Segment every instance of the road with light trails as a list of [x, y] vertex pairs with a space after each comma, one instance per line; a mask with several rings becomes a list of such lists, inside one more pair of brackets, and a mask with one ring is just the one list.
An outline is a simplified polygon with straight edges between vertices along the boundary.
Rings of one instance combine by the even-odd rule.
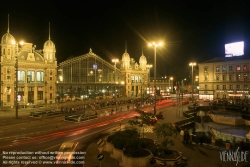
[[[57, 151], [62, 143], [66, 141], [74, 141], [79, 143], [77, 149], [84, 152], [89, 144], [101, 135], [105, 133], [109, 133], [111, 131], [115, 128], [119, 128], [120, 124], [120, 119], [124, 123], [130, 118], [138, 114], [137, 112], [133, 111], [126, 111], [120, 112], [109, 116], [96, 119], [85, 122], [76, 123], [64, 121], [57, 127], [53, 124], [53, 119], [47, 119], [48, 123], [39, 124], [40, 131], [36, 130], [37, 126], [32, 126], [27, 130], [22, 132], [14, 127], [11, 129], [12, 133], [8, 133], [8, 135], [0, 138], [0, 148], [1, 158], [3, 155], [3, 151], [9, 152], [12, 151], [30, 151], [34, 152], [41, 151]], [[166, 103], [157, 105], [157, 110], [173, 105], [172, 103]], [[150, 105], [149, 107], [145, 107], [142, 109], [146, 112], [154, 111], [153, 109]], [[19, 132], [22, 135], [15, 135]], [[78, 165], [69, 165], [72, 166], [80, 166]], [[54, 119], [60, 119], [59, 117]], [[30, 166], [29, 164], [24, 166]], [[38, 166], [38, 164], [35, 165]]]

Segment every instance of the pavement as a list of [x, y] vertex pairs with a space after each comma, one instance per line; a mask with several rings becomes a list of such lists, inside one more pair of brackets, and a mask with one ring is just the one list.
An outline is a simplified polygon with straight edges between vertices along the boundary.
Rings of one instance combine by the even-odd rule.
[[[179, 133], [174, 139], [175, 145], [171, 147], [171, 149], [179, 151], [183, 153], [183, 156], [187, 157], [187, 163], [188, 167], [211, 167], [218, 166], [223, 167], [232, 166], [236, 166], [236, 163], [237, 162], [223, 162], [220, 158], [220, 154], [222, 151], [226, 151], [226, 148], [217, 146], [214, 149], [209, 142], [209, 144], [205, 144], [199, 148], [199, 145], [194, 143], [192, 144], [183, 144], [182, 139], [184, 138]], [[174, 123], [185, 118], [178, 113], [182, 113], [177, 106], [173, 106], [163, 110], [164, 119], [159, 121], [159, 123], [163, 123], [167, 122]], [[93, 142], [87, 149], [86, 159], [86, 163], [84, 167], [92, 167], [96, 165], [97, 167], [100, 162], [97, 160], [97, 155], [100, 154], [96, 142]], [[196, 123], [196, 131], [201, 131], [205, 132], [209, 131], [209, 126], [212, 124], [214, 128], [219, 128], [226, 127], [230, 128], [230, 126], [209, 122], [211, 123], [206, 123], [202, 124]], [[106, 159], [104, 158], [101, 162], [106, 165], [100, 165], [107, 167], [111, 166], [114, 167], [120, 167], [117, 159], [111, 158], [108, 152], [102, 150], [102, 154], [109, 157]], [[162, 139], [161, 138], [157, 138], [155, 134], [146, 132], [144, 135], [146, 137], [157, 141], [157, 143], [161, 143]], [[183, 106], [183, 111], [188, 111], [188, 105]], [[247, 163], [244, 162], [238, 162], [237, 166], [241, 166]], [[123, 127], [129, 127], [129, 124], [124, 124]], [[235, 128], [235, 133], [239, 131]], [[153, 167], [149, 165], [148, 167]], [[191, 135], [191, 129], [190, 132]], [[113, 163], [111, 164], [108, 163]]]
[[[18, 114], [16, 114], [16, 110], [15, 108], [5, 107], [0, 107], [0, 125], [16, 124], [32, 120], [29, 116], [31, 112], [46, 110], [49, 110], [60, 111], [61, 107], [74, 107], [86, 105], [91, 104], [98, 102], [98, 100], [91, 100], [87, 101], [67, 102], [63, 103], [55, 104], [49, 104], [42, 106], [44, 107], [32, 108], [22, 108], [18, 109]], [[85, 110], [82, 109], [81, 112], [83, 111], [86, 113], [93, 113], [97, 112], [99, 114], [103, 113], [106, 111], [110, 112], [112, 109], [115, 110], [115, 106], [113, 106], [109, 105], [102, 108], [98, 108], [92, 109], [94, 108], [89, 107]], [[125, 104], [121, 104], [118, 109], [120, 112], [121, 106], [123, 111], [126, 110], [127, 110], [127, 106], [130, 106], [130, 109], [132, 109], [132, 105], [131, 103], [127, 103]], [[111, 102], [111, 100], [106, 100], [109, 102]], [[75, 112], [76, 114], [80, 112]]]
[[[225, 150], [225, 148], [218, 147], [214, 148], [209, 144], [204, 144], [201, 148], [197, 145], [193, 144], [182, 144], [182, 136], [178, 134], [174, 139], [175, 145], [171, 149], [179, 151], [183, 153], [183, 156], [187, 157], [187, 162], [189, 167], [207, 167], [218, 166], [223, 167], [232, 166], [236, 166], [236, 162], [222, 162], [220, 158], [220, 152]], [[85, 167], [101, 166], [104, 167], [120, 167], [118, 160], [111, 157], [108, 152], [103, 151], [105, 158], [101, 162], [97, 160], [97, 156], [99, 152], [98, 148], [96, 141], [89, 145], [86, 151]], [[32, 119], [28, 117], [31, 111], [40, 110], [42, 109], [29, 109], [19, 109], [18, 115], [18, 119], [16, 119], [15, 109], [5, 110], [0, 110], [0, 126], [7, 125], [17, 124]], [[159, 120], [159, 123], [169, 122], [174, 123], [180, 120], [185, 119], [182, 115], [182, 111], [188, 111], [188, 105], [184, 105], [181, 109], [177, 106], [172, 106], [167, 108], [163, 110], [163, 114], [164, 118], [163, 120]], [[212, 122], [202, 125], [196, 122], [196, 131], [208, 131], [209, 126]], [[156, 137], [155, 133], [146, 132], [145, 137], [155, 140], [159, 143], [161, 143], [162, 139]], [[213, 127], [221, 128], [222, 126], [225, 128], [230, 128], [230, 126], [218, 124], [213, 123]], [[111, 110], [113, 107], [107, 107], [100, 110], [95, 110], [98, 112], [103, 112], [103, 110]], [[125, 123], [121, 125], [123, 128], [131, 125]], [[245, 162], [239, 162], [237, 166], [242, 166]], [[49, 109], [54, 108], [51, 106], [46, 106], [45, 109]], [[126, 108], [127, 104], [124, 104], [123, 107]], [[239, 130], [235, 129], [235, 134]], [[89, 109], [90, 112], [93, 109]]]

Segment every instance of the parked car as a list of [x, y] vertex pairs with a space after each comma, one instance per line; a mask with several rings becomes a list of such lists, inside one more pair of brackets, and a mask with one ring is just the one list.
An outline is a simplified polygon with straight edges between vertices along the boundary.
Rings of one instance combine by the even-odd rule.
[[152, 116], [150, 121], [153, 123], [157, 123], [158, 119], [156, 116]]
[[155, 116], [157, 117], [155, 118], [160, 119], [164, 119], [162, 112], [161, 112]]
[[204, 102], [210, 102], [210, 100], [208, 99], [204, 99]]
[[189, 104], [189, 101], [188, 100], [184, 100], [183, 99], [182, 104], [186, 105], [184, 104]]

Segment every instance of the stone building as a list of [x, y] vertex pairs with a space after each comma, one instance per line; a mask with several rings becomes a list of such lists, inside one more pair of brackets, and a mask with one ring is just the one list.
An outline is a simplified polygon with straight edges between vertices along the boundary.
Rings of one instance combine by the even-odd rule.
[[[8, 26], [7, 32], [2, 36], [1, 41], [1, 50], [0, 69], [1, 75], [0, 80], [1, 84], [0, 93], [0, 106], [13, 106], [16, 104], [15, 101], [17, 99], [19, 105], [34, 104], [54, 103], [56, 98], [56, 91], [57, 69], [56, 51], [55, 44], [51, 40], [49, 32], [49, 39], [45, 42], [42, 50], [36, 50], [36, 46], [31, 43], [25, 43], [21, 46], [10, 32]], [[15, 83], [17, 78], [18, 84]]]
[[209, 99], [211, 100], [216, 99], [229, 99], [232, 101], [236, 101], [245, 99], [249, 99], [250, 77], [250, 58], [246, 56], [238, 56], [236, 57], [219, 57], [200, 63], [199, 64], [199, 99]]

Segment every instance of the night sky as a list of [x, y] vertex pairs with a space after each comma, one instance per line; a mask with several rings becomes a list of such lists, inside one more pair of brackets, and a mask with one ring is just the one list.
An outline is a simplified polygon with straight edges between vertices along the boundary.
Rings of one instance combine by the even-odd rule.
[[198, 63], [208, 60], [215, 57], [224, 57], [224, 44], [232, 42], [245, 41], [245, 55], [250, 55], [249, 51], [250, 27], [249, 14], [247, 6], [247, 2], [235, 1], [220, 2], [212, 3], [212, 1], [198, 3], [190, 2], [146, 1], [118, 1], [75, 1], [30, 1], [29, 3], [21, 1], [15, 1], [1, 2], [0, 11], [0, 35], [7, 33], [8, 13], [10, 16], [10, 33], [14, 36], [16, 40], [23, 40], [35, 44], [37, 49], [43, 49], [43, 45], [48, 38], [49, 34], [49, 21], [50, 23], [50, 36], [56, 47], [56, 56], [59, 63], [72, 56], [77, 56], [85, 54], [89, 52], [90, 47], [95, 54], [110, 62], [112, 58], [117, 58], [121, 59], [125, 49], [125, 44], [127, 40], [127, 50], [131, 57], [135, 59], [139, 64], [139, 58], [143, 53], [147, 58], [149, 64], [153, 64], [154, 49], [147, 46], [148, 42], [160, 40], [164, 42], [164, 47], [157, 49], [157, 76], [173, 76], [178, 80], [189, 77], [190, 71], [189, 62], [194, 61]]

